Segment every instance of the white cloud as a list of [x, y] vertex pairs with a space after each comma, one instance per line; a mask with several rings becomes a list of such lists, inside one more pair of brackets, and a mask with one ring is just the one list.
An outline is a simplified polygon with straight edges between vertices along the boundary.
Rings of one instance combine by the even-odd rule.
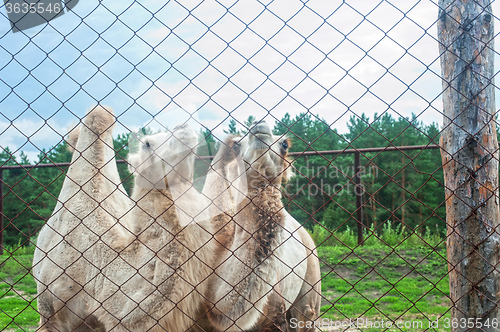
[[43, 148], [47, 149], [56, 145], [62, 141], [67, 133], [67, 128], [71, 123], [61, 127], [56, 121], [45, 121], [41, 119], [23, 117], [11, 122], [0, 121], [0, 139], [2, 148], [8, 147], [18, 158], [22, 150], [25, 152], [31, 163], [38, 162], [38, 155]]

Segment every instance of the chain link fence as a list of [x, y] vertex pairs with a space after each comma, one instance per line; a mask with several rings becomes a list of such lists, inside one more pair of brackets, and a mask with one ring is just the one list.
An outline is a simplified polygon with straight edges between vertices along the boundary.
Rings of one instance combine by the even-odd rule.
[[374, 331], [492, 331], [498, 328], [497, 292], [498, 152], [493, 61], [498, 55], [493, 48], [497, 1], [328, 1], [324, 0], [152, 1], [4, 0], [0, 13], [0, 329], [8, 331]]

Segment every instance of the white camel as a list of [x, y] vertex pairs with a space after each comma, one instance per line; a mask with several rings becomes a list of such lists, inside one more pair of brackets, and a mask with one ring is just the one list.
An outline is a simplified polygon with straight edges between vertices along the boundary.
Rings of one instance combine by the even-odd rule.
[[98, 106], [87, 115], [81, 129], [73, 132], [70, 144], [76, 149], [62, 187], [54, 213], [40, 232], [34, 256], [33, 271], [37, 283], [38, 299], [38, 308], [41, 315], [40, 331], [68, 331], [78, 328], [83, 331], [87, 326], [99, 331], [104, 331], [104, 326], [97, 318], [94, 311], [88, 309], [96, 301], [82, 289], [92, 288], [102, 280], [100, 270], [117, 256], [117, 252], [127, 246], [134, 238], [125, 217], [132, 207], [131, 201], [120, 183], [120, 179], [116, 167], [111, 133], [115, 118], [110, 110]]
[[[309, 235], [293, 217], [284, 210], [281, 200], [281, 184], [290, 178], [292, 171], [287, 157], [290, 140], [283, 136], [273, 136], [267, 123], [261, 122], [253, 126], [248, 135], [241, 139], [230, 137], [225, 141], [215, 159], [212, 168], [221, 175], [209, 177], [203, 191], [209, 197], [215, 197], [214, 204], [223, 206], [222, 212], [216, 220], [217, 229], [221, 229], [216, 237], [220, 245], [229, 249], [219, 249], [221, 254], [216, 261], [216, 276], [211, 277], [210, 291], [207, 297], [210, 303], [215, 304], [215, 308], [207, 310], [207, 322], [200, 323], [204, 328], [219, 331], [256, 331], [285, 329], [284, 319], [285, 315], [289, 323], [295, 318], [299, 331], [314, 331], [310, 327], [319, 314], [320, 300], [320, 270], [314, 243]], [[232, 185], [239, 179], [233, 175], [229, 181], [220, 180], [228, 175], [228, 169], [242, 169], [231, 162], [231, 157], [236, 160], [240, 154], [244, 165], [242, 175], [247, 188]], [[217, 193], [222, 192], [227, 187], [226, 196]], [[291, 325], [287, 329], [295, 330]]]
[[205, 211], [190, 206], [191, 202], [201, 202], [198, 206], [206, 206], [201, 195], [192, 188], [194, 155], [191, 150], [197, 145], [197, 134], [187, 126], [176, 127], [171, 134], [160, 134], [144, 138], [142, 150], [129, 158], [136, 179], [131, 201], [121, 186], [116, 166], [112, 138], [112, 127], [115, 119], [110, 109], [97, 107], [87, 115], [81, 129], [70, 166], [53, 215], [40, 233], [33, 268], [38, 290], [38, 306], [41, 318], [39, 331], [184, 331], [194, 324], [208, 284], [205, 280], [213, 270], [205, 263], [213, 259], [215, 244], [212, 240], [211, 222], [203, 222]]

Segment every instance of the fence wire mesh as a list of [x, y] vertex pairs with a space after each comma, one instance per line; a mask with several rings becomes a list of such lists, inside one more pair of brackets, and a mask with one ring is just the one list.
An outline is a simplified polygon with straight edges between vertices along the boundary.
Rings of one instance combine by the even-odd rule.
[[[473, 33], [480, 22], [495, 23], [498, 2], [469, 1], [470, 6], [481, 7], [480, 15], [460, 23], [462, 45], [459, 52], [438, 39], [439, 19], [453, 25], [459, 1], [343, 1], [329, 0], [151, 1], [5, 0], [0, 9], [0, 287], [0, 329], [8, 331], [345, 331], [377, 329], [395, 331], [496, 330], [499, 321], [487, 315], [498, 310], [496, 297], [469, 275], [464, 275], [481, 300], [494, 303], [493, 309], [470, 318], [465, 295], [456, 295], [458, 266], [477, 263], [478, 247], [498, 236], [496, 225], [479, 210], [491, 200], [498, 201], [498, 176], [481, 195], [487, 198], [474, 205], [460, 200], [492, 233], [478, 244], [462, 233], [466, 220], [450, 224], [447, 208], [454, 196], [476, 197], [468, 182], [480, 183], [479, 173], [494, 163], [498, 169], [498, 148], [488, 150], [488, 140], [497, 141], [495, 129], [487, 140], [466, 129], [466, 146], [482, 147], [490, 152], [470, 169], [460, 154], [467, 149], [447, 150], [438, 142], [448, 129], [462, 126], [459, 118], [443, 112], [444, 91], [454, 91], [455, 78], [447, 80], [439, 58], [454, 51], [469, 70], [482, 61], [460, 56], [467, 43], [478, 42]], [[489, 88], [494, 107], [494, 73], [475, 71], [470, 76], [486, 78], [490, 85], [475, 94], [456, 90], [468, 102], [460, 116], [473, 106], [486, 115], [481, 126], [496, 124], [496, 114], [476, 98]], [[457, 177], [458, 189], [445, 183], [446, 165], [459, 164], [471, 174], [468, 179]], [[487, 265], [485, 279], [497, 274], [498, 254], [494, 260], [478, 253]], [[450, 249], [457, 237], [468, 244], [458, 262]], [[493, 51], [494, 33], [481, 48]]]

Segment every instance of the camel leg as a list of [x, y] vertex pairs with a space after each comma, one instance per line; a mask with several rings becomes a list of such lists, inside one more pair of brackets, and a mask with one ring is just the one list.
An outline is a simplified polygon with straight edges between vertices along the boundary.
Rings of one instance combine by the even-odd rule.
[[[312, 250], [309, 248], [314, 248], [314, 243], [308, 234], [304, 229], [300, 229], [301, 237], [303, 241], [308, 249], [308, 256], [307, 261], [308, 265], [305, 278], [303, 282], [301, 290], [296, 301], [288, 311], [287, 316], [289, 331], [298, 332], [315, 332], [315, 322], [317, 326], [319, 322], [316, 322], [320, 313], [321, 295], [321, 289], [320, 268], [316, 249]], [[293, 324], [294, 328], [291, 327], [293, 321], [297, 324]]]
[[39, 326], [41, 326], [35, 331], [40, 332], [59, 332], [64, 331], [60, 328], [58, 328], [54, 325], [47, 321], [48, 322], [40, 322]]
[[291, 307], [287, 313], [287, 320], [290, 322], [292, 318], [296, 328], [289, 327], [289, 332], [314, 332], [315, 330], [314, 323], [318, 316], [314, 309], [313, 310], [309, 304], [301, 303], [306, 301], [299, 301], [298, 303]]
[[266, 314], [268, 322], [264, 328], [263, 332], [288, 332], [287, 326], [286, 315], [286, 307], [284, 299], [277, 292], [273, 292], [270, 298], [275, 300], [269, 303], [273, 303], [267, 307]]
[[106, 332], [105, 325], [100, 322], [97, 319], [93, 314], [85, 319], [85, 323], [80, 324], [77, 328], [72, 331], [74, 332]]
[[286, 309], [286, 305], [284, 300], [276, 286], [275, 287], [275, 291], [272, 292], [270, 296], [267, 304], [265, 308], [264, 307], [264, 312], [256, 326], [252, 330], [247, 332], [287, 332]]
[[40, 317], [39, 327], [36, 332], [58, 332], [65, 331], [64, 327], [61, 324], [61, 317], [67, 318], [65, 314], [68, 309], [59, 307], [57, 311], [54, 308], [55, 301], [51, 294], [46, 291], [39, 294], [38, 303], [38, 310]]
[[95, 316], [91, 316], [85, 319], [85, 323], [82, 322], [78, 327], [74, 328], [67, 329], [60, 326], [58, 320], [55, 320], [55, 322], [51, 322], [50, 319], [41, 319], [39, 329], [37, 329], [37, 332], [61, 332], [65, 331], [80, 332], [106, 332], [105, 326], [97, 320]]

